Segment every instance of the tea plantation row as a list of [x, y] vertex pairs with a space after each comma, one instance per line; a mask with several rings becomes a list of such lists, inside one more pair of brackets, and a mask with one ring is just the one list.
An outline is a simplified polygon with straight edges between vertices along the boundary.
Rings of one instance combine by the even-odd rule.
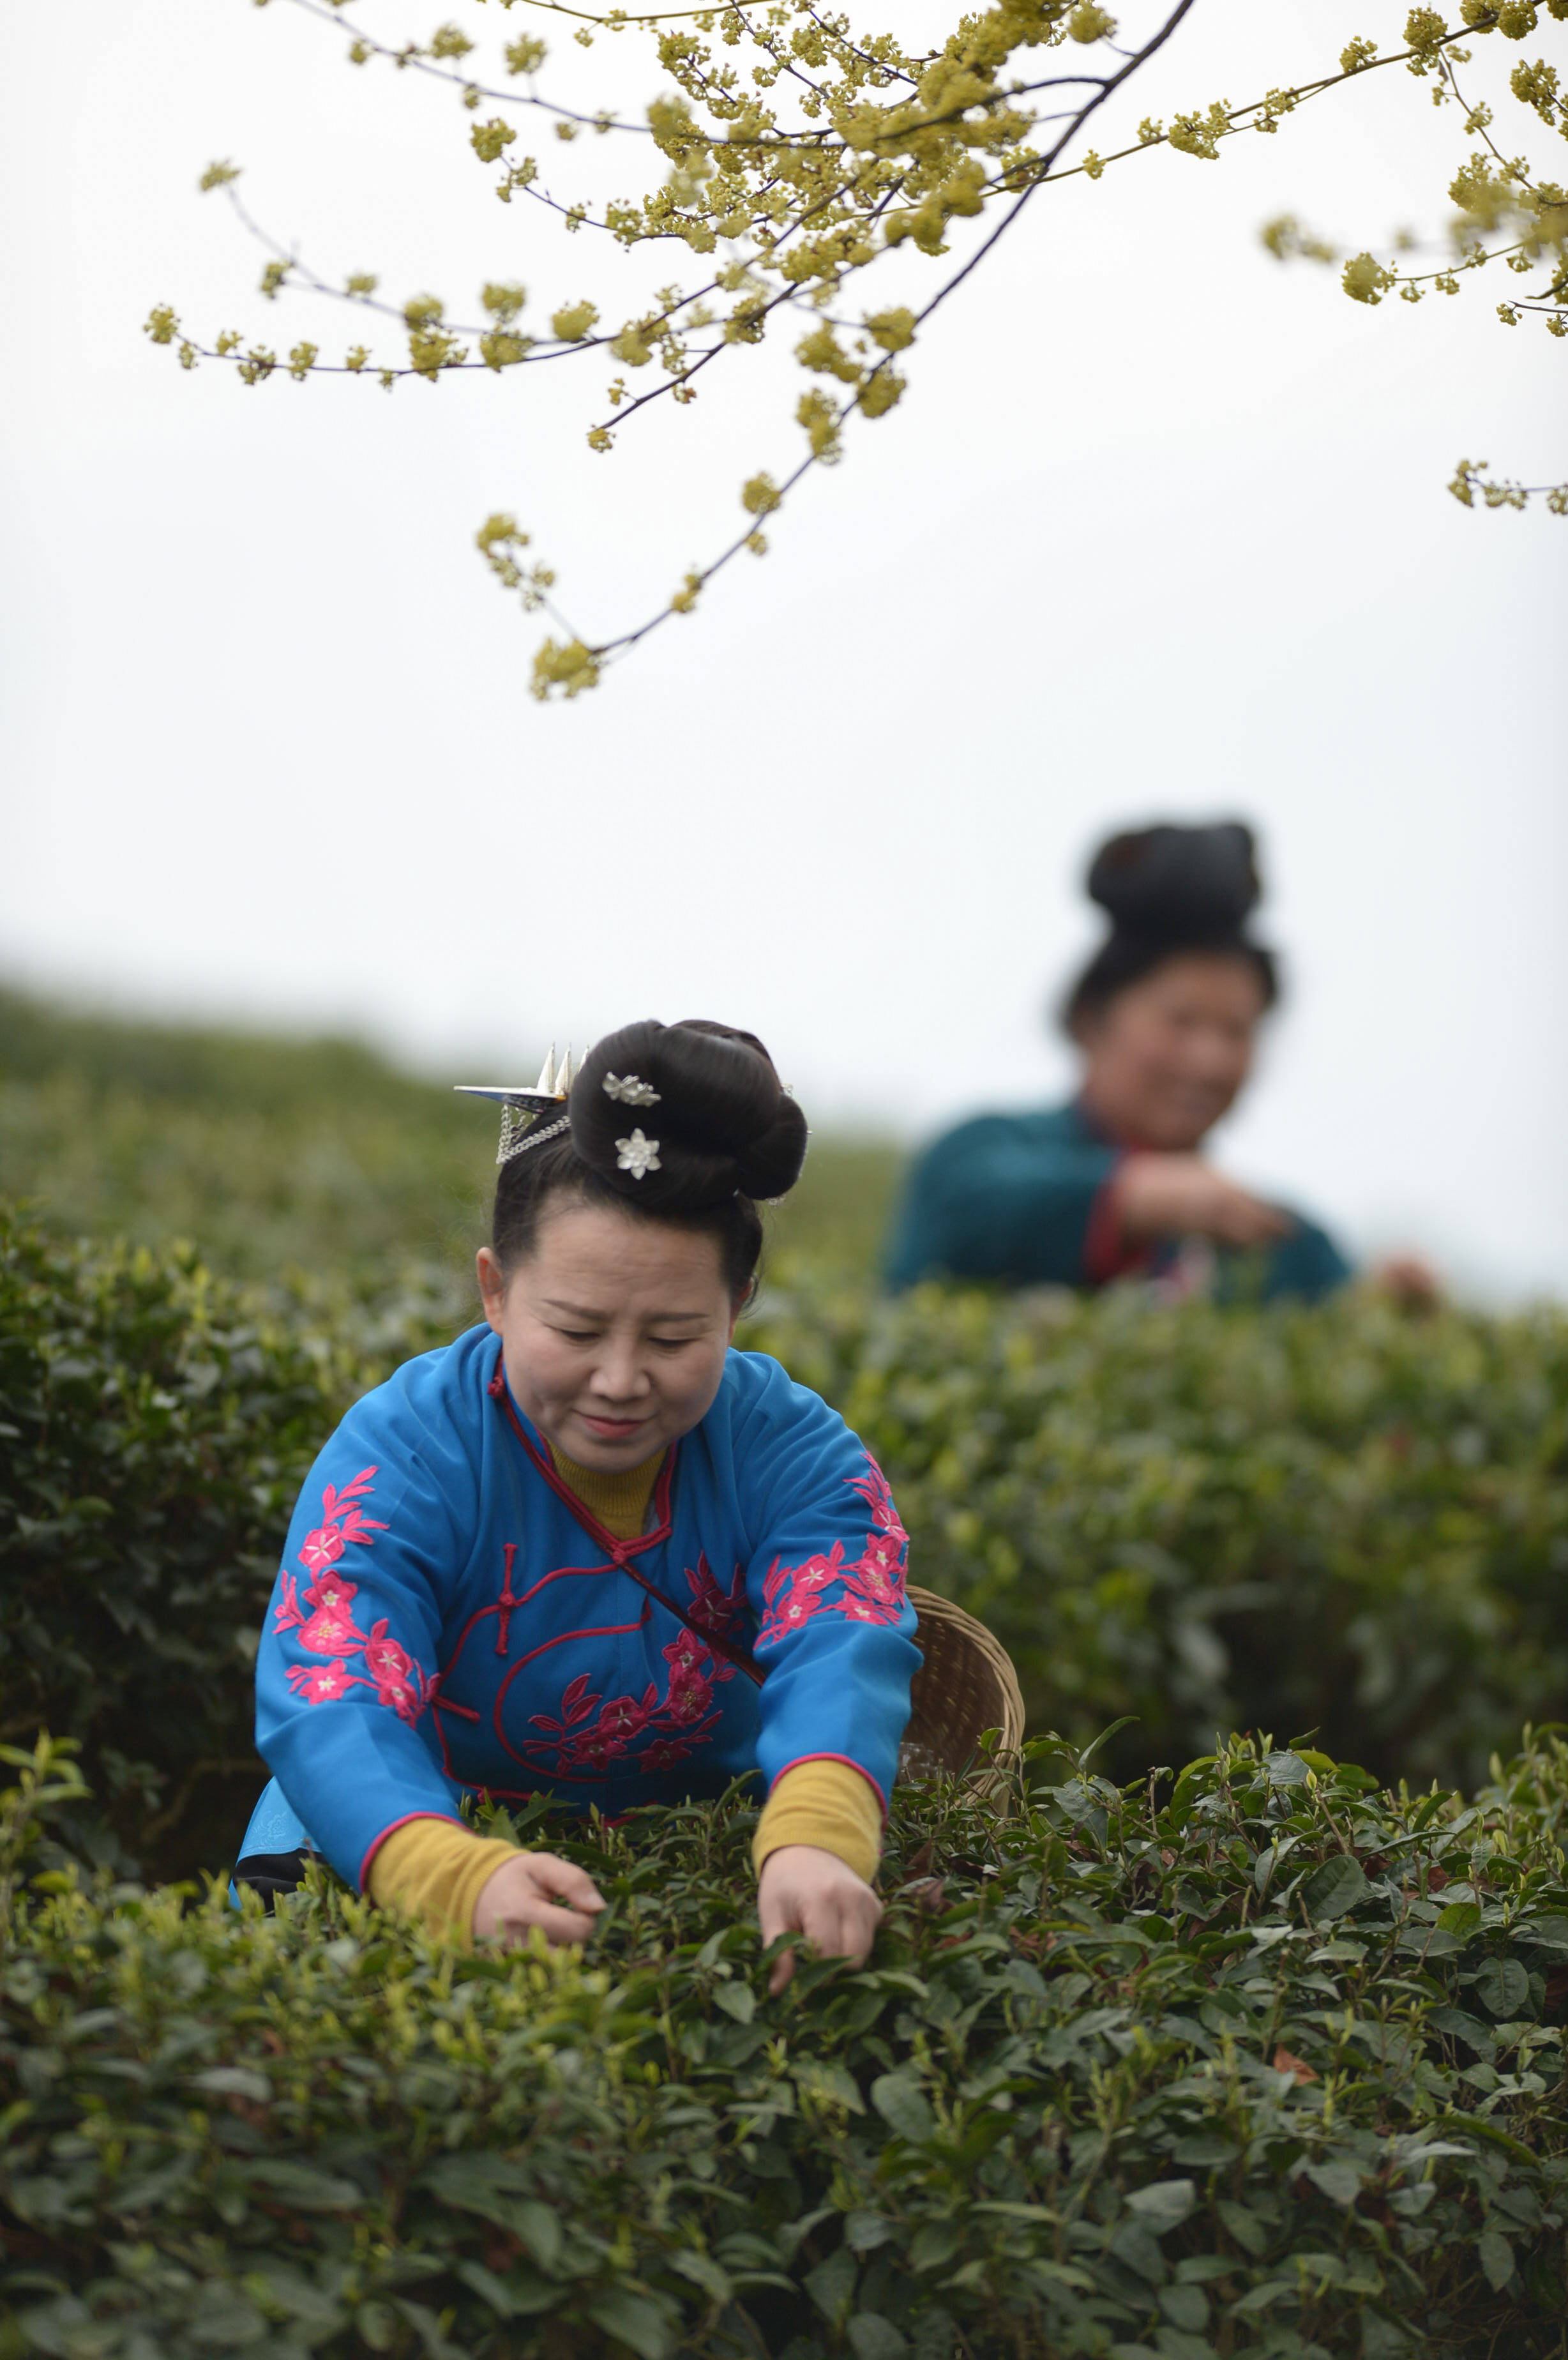
[[194, 2360], [216, 2351], [441, 2360], [1048, 2360], [1082, 2353], [1120, 2360], [1539, 2360], [1562, 2352], [1568, 2305], [1568, 2092], [1563, 2025], [1568, 1985], [1568, 1750], [1539, 1741], [1475, 1798], [1390, 1797], [1319, 1754], [1236, 1743], [1181, 1775], [1121, 1793], [1081, 1761], [1038, 1757], [1007, 1813], [950, 1788], [900, 1792], [885, 1878], [894, 1897], [868, 1971], [807, 1961], [780, 2002], [768, 1999], [745, 1848], [755, 1812], [739, 1799], [591, 1829], [540, 1819], [522, 1830], [583, 1860], [611, 1903], [587, 1957], [462, 1957], [324, 1885], [275, 1918], [79, 1876], [48, 1836], [71, 1786], [46, 1754], [25, 1761], [0, 1812], [5, 1943], [0, 1983], [0, 2360]]
[[[1496, 1321], [1451, 1310], [1416, 1318], [1354, 1295], [1312, 1311], [1158, 1307], [1134, 1298], [1014, 1302], [929, 1291], [896, 1303], [820, 1281], [802, 1264], [767, 1295], [743, 1335], [840, 1404], [887, 1467], [912, 1537], [914, 1576], [979, 1612], [1014, 1654], [1035, 1721], [1081, 1743], [1127, 1713], [1106, 1764], [1118, 1776], [1209, 1750], [1219, 1729], [1268, 1729], [1397, 1777], [1473, 1786], [1526, 1721], [1568, 1717], [1568, 1317], [1555, 1312]], [[416, 1290], [369, 1299], [321, 1286], [261, 1301], [209, 1274], [190, 1251], [104, 1251], [65, 1245], [0, 1207], [0, 1740], [28, 1742], [40, 1725], [76, 1739], [128, 1862], [176, 1874], [228, 1856], [261, 1774], [251, 1750], [249, 1687], [255, 1640], [292, 1499], [315, 1450], [354, 1393], [405, 1355], [451, 1335], [451, 1299]]]

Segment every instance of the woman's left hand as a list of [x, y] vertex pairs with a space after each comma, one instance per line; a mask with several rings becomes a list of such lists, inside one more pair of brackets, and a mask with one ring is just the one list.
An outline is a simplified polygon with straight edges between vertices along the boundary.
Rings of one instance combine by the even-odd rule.
[[[765, 1947], [781, 1934], [796, 1930], [810, 1939], [823, 1955], [847, 1957], [856, 1967], [866, 1964], [884, 1907], [871, 1886], [833, 1853], [813, 1845], [793, 1844], [771, 1852], [763, 1866], [758, 1887], [758, 1913]], [[794, 1972], [794, 1953], [787, 1951], [775, 1961], [768, 1985], [774, 1996], [784, 1991]]]

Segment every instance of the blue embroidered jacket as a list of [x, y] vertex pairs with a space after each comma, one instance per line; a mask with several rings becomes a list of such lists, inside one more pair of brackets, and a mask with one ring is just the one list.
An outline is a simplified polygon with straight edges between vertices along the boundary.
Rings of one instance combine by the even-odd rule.
[[407, 1365], [350, 1411], [317, 1461], [296, 1512], [257, 1656], [257, 1744], [276, 1776], [245, 1849], [290, 1817], [343, 1876], [358, 1885], [382, 1837], [419, 1815], [456, 1816], [463, 1789], [510, 1800], [542, 1793], [613, 1815], [637, 1805], [717, 1793], [736, 1775], [757, 1770], [767, 1785], [803, 1760], [840, 1759], [864, 1773], [886, 1802], [908, 1713], [915, 1617], [904, 1592], [907, 1540], [881, 1471], [837, 1415], [767, 1356], [731, 1350], [713, 1407], [670, 1453], [654, 1494], [649, 1529], [632, 1542], [615, 1539], [558, 1479], [543, 1438], [517, 1410], [501, 1372], [499, 1343], [483, 1326]]

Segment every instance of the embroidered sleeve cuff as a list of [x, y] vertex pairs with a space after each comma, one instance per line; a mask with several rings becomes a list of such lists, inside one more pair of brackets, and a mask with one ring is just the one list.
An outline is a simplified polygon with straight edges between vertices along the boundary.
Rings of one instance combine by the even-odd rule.
[[809, 1759], [784, 1771], [778, 1778], [760, 1818], [753, 1843], [753, 1863], [758, 1875], [769, 1853], [790, 1844], [808, 1844], [832, 1852], [868, 1883], [873, 1879], [880, 1857], [881, 1809], [878, 1796], [867, 1777], [844, 1762]]
[[394, 1830], [376, 1849], [367, 1874], [365, 1890], [377, 1907], [397, 1907], [436, 1934], [447, 1934], [465, 1948], [471, 1944], [474, 1910], [483, 1888], [495, 1870], [517, 1852], [517, 1846], [501, 1840], [481, 1838], [458, 1821], [430, 1816], [414, 1819]]

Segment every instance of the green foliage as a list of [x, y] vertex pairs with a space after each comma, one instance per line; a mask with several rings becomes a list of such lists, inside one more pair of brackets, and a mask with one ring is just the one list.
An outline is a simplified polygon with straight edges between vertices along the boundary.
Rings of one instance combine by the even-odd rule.
[[[259, 1318], [211, 1280], [191, 1251], [113, 1250], [98, 1256], [55, 1246], [0, 1207], [0, 1738], [29, 1737], [41, 1723], [83, 1743], [113, 1826], [139, 1857], [158, 1857], [160, 1839], [203, 1805], [236, 1813], [262, 1774], [250, 1743], [250, 1684], [256, 1633], [294, 1495], [354, 1371], [311, 1339]], [[229, 1841], [209, 1826], [221, 1858]]]
[[0, 994], [0, 1193], [36, 1198], [51, 1226], [67, 1233], [122, 1234], [141, 1244], [192, 1238], [216, 1267], [267, 1282], [295, 1267], [343, 1281], [362, 1275], [385, 1287], [388, 1264], [455, 1272], [484, 1236], [486, 1124], [454, 1093], [396, 1071], [369, 1051], [348, 1042], [302, 1042], [69, 1016], [14, 994]]
[[[785, 1249], [747, 1334], [842, 1405], [887, 1462], [914, 1539], [918, 1577], [976, 1607], [1015, 1652], [1047, 1739], [998, 1806], [953, 1785], [898, 1791], [889, 1836], [887, 1919], [868, 1972], [806, 1960], [781, 2001], [767, 1998], [742, 1800], [590, 1826], [535, 1811], [515, 1831], [583, 1861], [610, 1903], [589, 1955], [461, 1956], [322, 1881], [276, 1918], [123, 1881], [133, 1857], [160, 1873], [227, 1859], [262, 1771], [249, 1749], [251, 1651], [293, 1492], [331, 1424], [357, 1390], [466, 1318], [463, 1193], [475, 1169], [470, 1111], [351, 1049], [284, 1047], [57, 1022], [22, 1006], [0, 1072], [4, 1178], [46, 1195], [41, 1223], [0, 1209], [0, 2360], [180, 2360], [266, 2344], [278, 2360], [1038, 2360], [1447, 2355], [1539, 2360], [1564, 2351], [1568, 1748], [1547, 1732], [1505, 1770], [1485, 1753], [1568, 1688], [1568, 1318], [1413, 1317], [1355, 1296], [1311, 1312], [921, 1293], [896, 1304], [824, 1273], [874, 1236], [891, 1160], [872, 1149], [828, 1172], [810, 1255]], [[1236, 1719], [1399, 1767], [1475, 1765], [1478, 1795], [1397, 1793], [1307, 1747], [1244, 1740], [1121, 1792], [1069, 1745], [1130, 1709], [1104, 1761], [1181, 1760]], [[82, 1221], [133, 1229], [149, 1243], [93, 1248], [61, 1234]], [[166, 1238], [171, 1219], [216, 1248], [230, 1275]]]
[[[1568, 1317], [1549, 1309], [1502, 1321], [1451, 1309], [1417, 1317], [1356, 1294], [1309, 1311], [922, 1290], [892, 1303], [851, 1272], [872, 1260], [894, 1164], [890, 1150], [817, 1142], [801, 1188], [775, 1217], [774, 1278], [741, 1336], [837, 1404], [886, 1465], [913, 1538], [916, 1578], [979, 1612], [1015, 1655], [1034, 1719], [1079, 1741], [1130, 1713], [1107, 1758], [1116, 1775], [1197, 1752], [1232, 1726], [1304, 1733], [1385, 1775], [1473, 1785], [1525, 1720], [1568, 1709]], [[158, 1244], [172, 1225], [256, 1292], [209, 1273], [190, 1247], [97, 1252], [9, 1221], [0, 1230], [0, 1417], [25, 1439], [0, 1454], [0, 1739], [47, 1725], [86, 1743], [88, 1771], [133, 1855], [168, 1874], [228, 1856], [259, 1770], [249, 1752], [250, 1655], [296, 1486], [348, 1401], [409, 1354], [445, 1340], [474, 1316], [465, 1258], [481, 1226], [491, 1134], [467, 1104], [347, 1046], [276, 1043], [63, 1020], [14, 1000], [0, 1035], [0, 1182], [38, 1194], [48, 1229], [118, 1228]]]
[[[887, 1468], [912, 1536], [916, 1578], [978, 1612], [1014, 1655], [1033, 1721], [1085, 1739], [1126, 1713], [1109, 1759], [1119, 1775], [1186, 1755], [1231, 1726], [1318, 1732], [1331, 1752], [1362, 1754], [1380, 1774], [1473, 1782], [1522, 1720], [1568, 1700], [1568, 1319], [1552, 1311], [1502, 1321], [1450, 1310], [1420, 1318], [1353, 1295], [1312, 1310], [1154, 1306], [1138, 1297], [997, 1299], [929, 1289], [890, 1303], [864, 1287], [831, 1286], [797, 1262], [741, 1334], [838, 1404]], [[16, 1437], [0, 1472], [0, 1735], [26, 1735], [42, 1722], [82, 1739], [123, 1843], [169, 1874], [227, 1857], [259, 1769], [249, 1751], [251, 1655], [293, 1497], [315, 1451], [356, 1392], [457, 1325], [443, 1290], [359, 1296], [342, 1286], [260, 1300], [207, 1274], [191, 1252], [71, 1249], [0, 1216], [0, 1417]]]
[[[400, 1072], [358, 1043], [330, 1041], [289, 1042], [234, 1032], [205, 1032], [65, 1014], [16, 993], [0, 990], [0, 1195], [38, 1199], [40, 1217], [66, 1234], [123, 1235], [140, 1244], [194, 1239], [213, 1268], [263, 1283], [306, 1273], [321, 1284], [387, 1297], [410, 1274], [455, 1328], [473, 1315], [472, 1253], [487, 1236], [495, 1114], [441, 1085]], [[862, 1270], [876, 1262], [898, 1159], [891, 1146], [817, 1138], [801, 1184], [768, 1219], [779, 1251], [804, 1251]]]
[[1122, 1713], [1138, 1716], [1114, 1755], [1125, 1775], [1150, 1761], [1179, 1759], [1236, 1725], [1320, 1732], [1328, 1751], [1368, 1760], [1380, 1774], [1472, 1783], [1522, 1720], [1568, 1707], [1568, 1322], [1554, 1309], [1501, 1320], [1450, 1309], [1419, 1317], [1356, 1293], [1311, 1309], [1154, 1306], [1140, 1295], [995, 1297], [924, 1288], [897, 1302], [823, 1285], [803, 1272], [768, 1295], [749, 1338], [837, 1404], [886, 1466], [911, 1535], [916, 1578], [979, 1614], [1014, 1655], [1033, 1718], [1084, 1739]]
[[1047, 1745], [1007, 1815], [953, 1786], [901, 1793], [890, 1837], [888, 1915], [867, 1972], [807, 1960], [781, 2001], [768, 1999], [745, 1851], [755, 1813], [739, 1799], [583, 1830], [538, 1816], [519, 1830], [581, 1858], [610, 1901], [590, 1953], [462, 1957], [323, 1883], [272, 1919], [38, 1868], [36, 1836], [59, 1765], [42, 1752], [0, 1804], [14, 1898], [0, 1974], [0, 2355], [170, 2360], [265, 2345], [276, 2360], [381, 2353], [441, 2360], [1024, 2360], [1363, 2354], [1560, 2355], [1566, 2295], [1563, 2001], [1568, 1989], [1568, 1749], [1542, 1736], [1476, 1797], [1384, 1796], [1362, 1771], [1237, 1741], [1160, 1787], [1123, 1792]]

